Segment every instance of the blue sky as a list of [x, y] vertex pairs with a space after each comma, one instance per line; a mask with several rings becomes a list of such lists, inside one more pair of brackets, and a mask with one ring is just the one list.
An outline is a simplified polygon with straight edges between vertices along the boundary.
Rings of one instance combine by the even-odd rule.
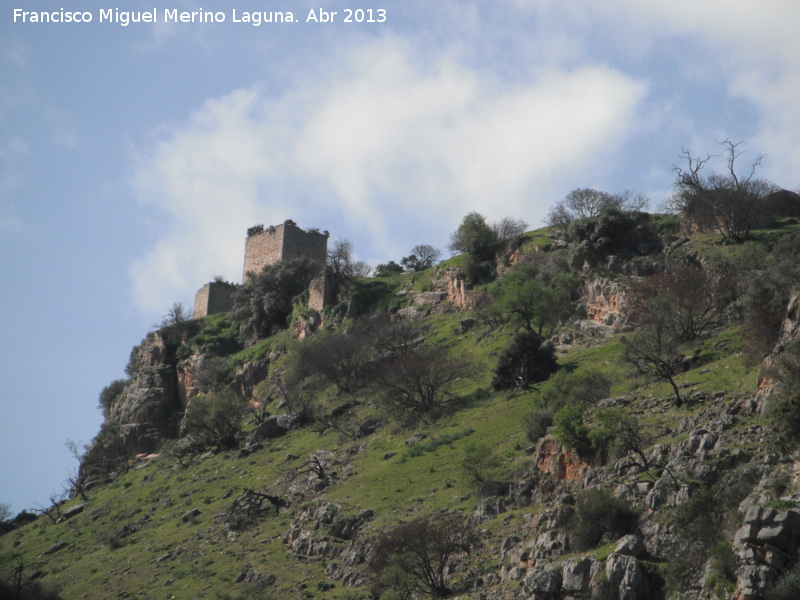
[[[353, 242], [358, 257], [373, 264], [399, 259], [419, 242], [443, 247], [465, 213], [476, 209], [492, 219], [513, 215], [538, 227], [551, 204], [576, 187], [646, 192], [655, 207], [668, 195], [681, 147], [701, 154], [717, 152], [719, 140], [747, 141], [747, 157], [766, 154], [762, 175], [791, 190], [800, 187], [800, 40], [795, 32], [800, 6], [795, 0], [603, 0], [517, 0], [229, 1], [157, 0], [125, 2], [125, 10], [157, 10], [160, 22], [122, 25], [99, 22], [99, 10], [111, 5], [89, 0], [5, 0], [0, 11], [0, 499], [16, 510], [48, 502], [74, 465], [63, 445], [67, 438], [86, 445], [99, 429], [98, 392], [122, 374], [130, 351], [176, 300], [191, 306], [194, 291], [217, 274], [240, 280], [246, 227], [294, 219], [301, 227], [318, 227]], [[31, 11], [91, 11], [92, 23], [13, 23], [13, 8]], [[292, 11], [299, 23], [252, 25], [231, 22], [232, 10]], [[202, 10], [224, 12], [225, 23], [163, 23], [164, 9]], [[386, 9], [386, 23], [342, 23], [346, 8]], [[339, 12], [334, 23], [305, 23], [310, 8]]]

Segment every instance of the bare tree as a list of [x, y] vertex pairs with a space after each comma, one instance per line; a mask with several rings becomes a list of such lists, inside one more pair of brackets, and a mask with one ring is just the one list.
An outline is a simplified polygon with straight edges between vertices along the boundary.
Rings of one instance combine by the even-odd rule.
[[62, 516], [60, 504], [64, 501], [64, 495], [53, 492], [49, 498], [51, 504], [47, 509], [37, 504], [34, 508], [34, 512], [40, 515], [47, 516], [52, 522], [57, 523]]
[[662, 319], [649, 324], [625, 340], [625, 359], [637, 367], [641, 372], [655, 376], [661, 380], [669, 383], [673, 389], [677, 407], [682, 406], [683, 402], [678, 386], [673, 378], [682, 371], [682, 356], [679, 351], [676, 335], [673, 334]]
[[444, 348], [435, 348], [420, 346], [411, 352], [386, 359], [373, 364], [372, 378], [378, 386], [384, 390], [384, 402], [392, 409], [398, 409], [403, 412], [421, 415], [438, 412], [448, 407], [451, 389], [454, 383], [460, 379], [470, 377], [474, 371], [473, 366], [462, 357], [451, 357]]
[[333, 288], [333, 295], [337, 297], [339, 296], [341, 288], [346, 285], [355, 278], [368, 276], [373, 269], [363, 261], [355, 261], [353, 254], [353, 243], [348, 239], [341, 239], [334, 241], [327, 254], [327, 264]]
[[672, 200], [672, 206], [681, 212], [702, 230], [718, 231], [726, 242], [739, 243], [749, 238], [750, 232], [763, 211], [765, 198], [777, 190], [777, 186], [767, 181], [755, 178], [756, 169], [762, 166], [764, 155], [759, 155], [742, 174], [738, 171], [740, 159], [743, 153], [740, 149], [742, 142], [735, 143], [729, 140], [719, 142], [724, 148], [722, 154], [726, 164], [726, 173], [705, 175], [704, 171], [714, 156], [708, 154], [704, 157], [693, 156], [689, 151], [683, 149], [680, 156], [687, 162], [685, 167], [673, 167], [676, 177], [675, 185], [676, 194]]
[[171, 325], [177, 325], [193, 318], [191, 312], [185, 309], [182, 303], [176, 301], [162, 318], [161, 325], [163, 327]]
[[[564, 198], [553, 205], [545, 220], [546, 224], [563, 233], [571, 221], [576, 219], [597, 217], [605, 208], [614, 208], [620, 210], [625, 210], [625, 197], [590, 188], [579, 188], [571, 191]], [[640, 202], [634, 204], [639, 207]]]
[[298, 374], [303, 376], [320, 375], [335, 385], [340, 394], [347, 394], [355, 399], [358, 391], [363, 387], [365, 368], [370, 357], [370, 341], [357, 327], [345, 333], [323, 333], [309, 340], [297, 349], [296, 356]]
[[491, 228], [495, 232], [498, 242], [502, 244], [512, 241], [522, 235], [525, 231], [528, 225], [526, 221], [510, 217], [505, 217], [500, 220], [491, 224]]
[[83, 455], [79, 448], [79, 444], [68, 438], [63, 444], [73, 458], [77, 461], [78, 466], [70, 471], [67, 476], [66, 485], [66, 493], [70, 495], [75, 494], [79, 495], [83, 501], [88, 501], [84, 479], [80, 476], [80, 467], [83, 459]]
[[648, 278], [633, 286], [633, 309], [639, 320], [645, 322], [652, 318], [664, 319], [665, 323], [678, 338], [685, 340], [692, 340], [705, 334], [709, 329], [722, 323], [725, 309], [734, 298], [734, 283], [730, 278], [715, 274], [706, 269], [691, 264], [674, 269], [669, 269]]

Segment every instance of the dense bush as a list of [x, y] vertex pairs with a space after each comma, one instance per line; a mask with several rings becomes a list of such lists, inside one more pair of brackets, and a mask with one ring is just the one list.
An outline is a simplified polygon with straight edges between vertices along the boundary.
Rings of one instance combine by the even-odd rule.
[[662, 247], [662, 242], [656, 231], [651, 218], [647, 213], [633, 212], [625, 212], [609, 207], [602, 210], [598, 216], [578, 219], [570, 222], [567, 232], [567, 238], [570, 245], [570, 263], [573, 269], [580, 270], [585, 263], [592, 267], [602, 266], [609, 255], [630, 257], [658, 252]]
[[311, 281], [320, 271], [320, 267], [313, 261], [305, 257], [285, 260], [272, 265], [265, 266], [263, 270], [249, 278], [238, 290], [234, 298], [234, 305], [231, 315], [232, 320], [239, 324], [244, 338], [252, 340], [267, 337], [279, 329], [287, 326], [287, 317], [292, 313], [292, 305], [295, 297], [307, 290]]
[[196, 396], [190, 402], [187, 409], [185, 425], [189, 434], [198, 447], [205, 447], [210, 446], [222, 450], [236, 447], [246, 409], [246, 402], [237, 397], [235, 393], [227, 388], [214, 394]]
[[121, 397], [124, 389], [128, 382], [126, 379], [118, 379], [113, 381], [100, 392], [98, 400], [98, 406], [103, 412], [104, 416], [109, 416], [112, 407]]
[[517, 334], [510, 345], [500, 356], [493, 380], [492, 385], [495, 390], [500, 390], [516, 388], [526, 388], [532, 384], [545, 380], [558, 369], [555, 350], [551, 344], [542, 342], [542, 338], [533, 331], [524, 331]]
[[784, 573], [767, 593], [765, 597], [766, 600], [795, 600], [800, 597], [800, 566], [796, 566]]
[[480, 284], [492, 281], [496, 275], [496, 260], [498, 253], [514, 244], [515, 240], [519, 240], [527, 225], [524, 221], [507, 217], [496, 223], [488, 224], [484, 216], [476, 212], [470, 212], [463, 219], [457, 230], [451, 234], [450, 243], [448, 247], [453, 253], [458, 252], [468, 254], [462, 268], [467, 281], [473, 284]]
[[597, 460], [604, 463], [610, 458], [615, 458], [631, 453], [635, 461], [645, 470], [649, 467], [645, 452], [645, 441], [636, 418], [623, 408], [612, 408], [596, 410], [593, 415], [593, 421], [590, 427], [586, 422], [587, 414], [585, 405], [577, 404], [563, 406], [553, 417], [554, 428], [553, 435], [562, 445], [575, 451], [583, 458]]
[[744, 466], [738, 469], [723, 471], [719, 481], [706, 483], [694, 489], [689, 500], [677, 506], [670, 516], [670, 524], [676, 535], [675, 543], [670, 553], [666, 571], [667, 586], [673, 590], [682, 590], [693, 586], [703, 571], [714, 547], [731, 539], [735, 531], [740, 526], [740, 515], [737, 509], [741, 502], [752, 490], [760, 478], [758, 469], [752, 466]]
[[797, 291], [797, 283], [800, 279], [800, 261], [796, 260], [800, 252], [800, 237], [795, 236], [782, 239], [766, 251], [760, 248], [747, 248], [748, 252], [742, 256], [735, 266], [742, 291], [742, 300], [745, 311], [745, 329], [748, 340], [745, 350], [753, 360], [760, 360], [771, 351], [778, 339], [781, 325], [791, 296]]
[[562, 407], [553, 417], [553, 434], [562, 446], [572, 449], [581, 457], [587, 459], [592, 457], [594, 453], [590, 436], [591, 431], [584, 419], [584, 406], [576, 404], [570, 404]]
[[637, 515], [625, 501], [615, 497], [609, 492], [601, 488], [587, 489], [578, 495], [576, 502], [575, 511], [567, 527], [571, 546], [581, 552], [597, 546], [606, 539], [612, 541], [632, 531], [636, 523]]
[[594, 369], [583, 369], [576, 371], [561, 370], [548, 381], [547, 387], [543, 392], [542, 397], [546, 407], [555, 412], [565, 405], [579, 405], [594, 404], [600, 400], [609, 397], [611, 388], [611, 378], [607, 375]]
[[542, 265], [530, 262], [515, 266], [500, 279], [489, 286], [488, 292], [492, 301], [490, 307], [484, 310], [484, 319], [499, 324], [512, 323], [529, 331], [534, 331], [540, 336], [548, 336], [560, 322], [571, 315], [578, 297], [579, 279], [570, 273], [560, 270], [557, 261], [542, 261]]
[[377, 265], [374, 272], [374, 276], [381, 278], [390, 277], [394, 275], [404, 273], [405, 270], [404, 267], [394, 261], [390, 261], [387, 263], [382, 263]]
[[527, 439], [532, 443], [536, 443], [539, 439], [547, 434], [547, 430], [553, 425], [554, 419], [553, 411], [547, 408], [543, 408], [532, 413], [525, 419], [525, 431]]
[[195, 381], [200, 392], [204, 393], [214, 392], [219, 390], [232, 380], [232, 370], [228, 359], [217, 356], [203, 356], [196, 366], [194, 372]]

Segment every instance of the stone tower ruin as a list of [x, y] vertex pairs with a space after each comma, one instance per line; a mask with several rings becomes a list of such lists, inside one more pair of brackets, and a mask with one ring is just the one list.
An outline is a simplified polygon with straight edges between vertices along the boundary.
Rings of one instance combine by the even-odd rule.
[[[243, 271], [243, 282], [247, 281], [251, 276], [260, 272], [265, 266], [274, 264], [282, 260], [304, 257], [308, 257], [320, 266], [320, 274], [310, 283], [308, 307], [321, 311], [327, 303], [329, 287], [325, 271], [326, 267], [328, 231], [320, 232], [315, 229], [303, 230], [290, 219], [279, 225], [266, 227], [257, 225], [247, 230]], [[198, 318], [232, 310], [235, 286], [222, 282], [212, 282], [202, 287], [195, 295], [194, 317]]]
[[259, 272], [267, 265], [294, 258], [308, 257], [320, 266], [320, 274], [310, 283], [308, 307], [321, 311], [327, 303], [328, 289], [328, 281], [325, 271], [327, 256], [327, 244], [329, 235], [328, 231], [320, 232], [315, 229], [304, 230], [298, 227], [294, 221], [286, 220], [283, 224], [266, 227], [259, 225], [249, 228], [247, 232], [243, 272], [243, 281], [247, 281], [250, 276]]
[[243, 281], [247, 281], [250, 273], [255, 274], [261, 271], [264, 266], [274, 264], [282, 260], [304, 257], [314, 260], [323, 269], [326, 263], [328, 232], [320, 232], [313, 229], [306, 231], [300, 228], [291, 220], [286, 220], [283, 224], [265, 228], [261, 224], [248, 229], [245, 251], [243, 274]]
[[233, 304], [233, 297], [236, 291], [236, 285], [226, 282], [214, 281], [205, 285], [196, 292], [193, 313], [193, 318], [199, 318], [219, 313], [231, 311]]

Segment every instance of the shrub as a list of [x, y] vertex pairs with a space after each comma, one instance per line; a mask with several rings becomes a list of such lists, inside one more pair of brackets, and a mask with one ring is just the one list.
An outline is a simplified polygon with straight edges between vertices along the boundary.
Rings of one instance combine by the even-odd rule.
[[548, 428], [552, 426], [554, 421], [553, 411], [547, 408], [543, 408], [532, 413], [525, 419], [526, 433], [526, 437], [531, 443], [535, 443], [547, 433]]
[[196, 396], [189, 403], [186, 416], [186, 428], [197, 444], [201, 446], [213, 446], [220, 450], [232, 448], [237, 445], [242, 422], [246, 409], [246, 403], [237, 397], [233, 390], [225, 389], [214, 394]]
[[371, 569], [378, 579], [378, 586], [383, 588], [382, 593], [388, 588], [404, 599], [415, 595], [445, 597], [451, 593], [448, 580], [450, 561], [459, 554], [471, 552], [479, 543], [479, 534], [458, 514], [448, 514], [435, 517], [421, 518], [399, 526], [379, 537], [371, 564]]
[[530, 331], [525, 331], [517, 334], [508, 348], [501, 354], [492, 383], [493, 389], [498, 390], [510, 389], [515, 387], [526, 388], [533, 383], [544, 381], [558, 369], [555, 350], [551, 344], [543, 344], [540, 335]]
[[501, 468], [502, 464], [500, 458], [493, 453], [491, 448], [484, 444], [476, 442], [469, 442], [465, 445], [462, 461], [462, 468], [469, 478], [478, 483], [493, 479], [495, 474]]
[[570, 263], [573, 269], [580, 270], [585, 263], [592, 267], [601, 266], [609, 255], [617, 255], [627, 257], [654, 253], [661, 250], [662, 243], [652, 223], [650, 214], [635, 212], [624, 212], [614, 208], [608, 207], [601, 210], [598, 216], [577, 219], [569, 223], [567, 237], [570, 244]]
[[374, 276], [382, 278], [386, 277], [390, 277], [394, 275], [404, 273], [405, 271], [404, 267], [398, 264], [394, 261], [390, 261], [387, 263], [378, 264], [375, 269]]
[[260, 273], [252, 275], [238, 290], [234, 298], [234, 306], [230, 315], [232, 320], [241, 326], [243, 337], [249, 339], [260, 339], [273, 334], [278, 329], [285, 327], [287, 318], [291, 314], [293, 301], [298, 295], [306, 291], [311, 281], [320, 271], [320, 266], [310, 259], [302, 258], [283, 260], [275, 264], [265, 266]]
[[577, 496], [575, 511], [567, 527], [571, 545], [578, 551], [584, 551], [597, 546], [608, 536], [610, 541], [631, 532], [635, 525], [637, 515], [627, 503], [601, 488], [588, 489]]
[[558, 372], [550, 379], [545, 390], [542, 395], [543, 400], [546, 406], [555, 412], [565, 405], [572, 404], [580, 404], [585, 405], [594, 404], [600, 400], [609, 397], [611, 388], [611, 379], [606, 374], [590, 369], [571, 372], [564, 370]]
[[584, 421], [584, 410], [582, 406], [577, 404], [563, 406], [553, 417], [554, 425], [553, 434], [562, 446], [570, 448], [576, 452], [583, 458], [590, 458], [593, 454], [592, 443], [589, 436], [590, 430]]
[[113, 405], [120, 400], [123, 391], [128, 382], [126, 379], [118, 379], [113, 381], [100, 392], [98, 400], [98, 406], [103, 412], [104, 416], [108, 416]]
[[765, 600], [794, 600], [800, 597], [800, 566], [796, 566], [782, 574], [782, 575], [771, 589], [766, 593]]

